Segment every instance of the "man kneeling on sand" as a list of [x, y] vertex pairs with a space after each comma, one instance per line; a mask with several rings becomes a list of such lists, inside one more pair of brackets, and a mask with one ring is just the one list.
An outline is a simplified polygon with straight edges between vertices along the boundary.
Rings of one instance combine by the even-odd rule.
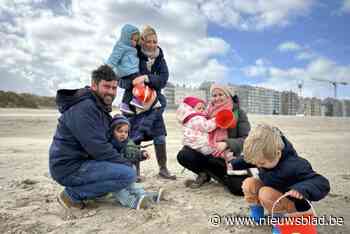
[[[110, 67], [106, 65], [102, 65], [92, 73], [91, 87], [74, 90], [58, 90], [56, 100], [58, 108], [61, 114], [49, 153], [49, 167], [52, 178], [65, 188], [58, 196], [59, 203], [66, 208], [76, 208], [83, 209], [87, 204], [87, 200], [98, 198], [110, 193], [115, 194], [129, 187], [136, 181], [136, 171], [130, 166], [130, 162], [113, 146], [109, 139], [110, 131], [112, 103], [116, 95], [118, 78]], [[136, 196], [134, 200], [130, 199], [128, 207], [137, 209], [136, 208], [140, 207], [140, 200]]]

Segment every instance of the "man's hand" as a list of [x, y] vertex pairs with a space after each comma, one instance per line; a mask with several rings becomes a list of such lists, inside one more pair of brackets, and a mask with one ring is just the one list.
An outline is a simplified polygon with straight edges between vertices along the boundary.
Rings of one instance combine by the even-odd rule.
[[302, 194], [295, 190], [291, 190], [287, 192], [284, 194], [291, 196], [289, 197], [293, 197], [297, 199], [302, 199], [304, 198]]

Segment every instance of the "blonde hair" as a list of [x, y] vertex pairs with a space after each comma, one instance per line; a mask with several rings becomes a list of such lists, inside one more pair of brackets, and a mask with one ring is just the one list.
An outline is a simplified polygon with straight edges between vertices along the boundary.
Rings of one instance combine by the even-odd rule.
[[245, 139], [243, 147], [244, 160], [250, 163], [255, 164], [258, 159], [261, 158], [265, 159], [269, 161], [272, 161], [281, 156], [281, 151], [285, 146], [282, 140], [280, 130], [267, 124], [258, 124], [255, 128], [251, 130], [247, 138]]
[[157, 34], [155, 29], [148, 25], [146, 25], [142, 31], [141, 36], [142, 40], [145, 40], [147, 36], [154, 35], [157, 37]]

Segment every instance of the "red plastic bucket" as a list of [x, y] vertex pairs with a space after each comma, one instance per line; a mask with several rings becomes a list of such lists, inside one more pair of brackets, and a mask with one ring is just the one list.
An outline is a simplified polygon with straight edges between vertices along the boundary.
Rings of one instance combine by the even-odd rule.
[[[311, 208], [313, 214], [311, 215], [305, 215], [294, 217], [287, 217], [283, 218], [283, 217], [279, 220], [278, 220], [277, 224], [273, 225], [273, 234], [279, 233], [280, 234], [317, 234], [317, 227], [315, 223], [313, 222], [313, 218], [317, 216], [313, 206], [312, 206], [311, 202], [306, 199], [305, 200], [307, 201]], [[275, 215], [274, 211], [276, 204], [277, 204], [284, 198], [289, 195], [285, 194], [275, 201], [272, 208], [271, 215], [272, 219], [274, 219], [274, 215]]]
[[133, 89], [133, 95], [142, 103], [146, 103], [151, 99], [152, 95], [153, 89], [152, 89], [148, 86], [142, 85], [136, 85]]
[[231, 128], [235, 128], [237, 123], [237, 121], [232, 111], [230, 110], [222, 110], [218, 112], [215, 117], [216, 117], [216, 122], [217, 126], [224, 129]]

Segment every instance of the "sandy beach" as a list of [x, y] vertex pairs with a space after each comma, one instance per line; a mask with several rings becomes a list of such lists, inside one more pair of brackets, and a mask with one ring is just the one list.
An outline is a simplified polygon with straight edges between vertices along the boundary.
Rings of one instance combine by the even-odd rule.
[[[55, 110], [7, 109], [0, 109], [0, 227], [1, 233], [265, 233], [271, 233], [271, 226], [260, 227], [225, 224], [224, 219], [220, 225], [214, 226], [208, 221], [212, 215], [217, 214], [221, 216], [246, 216], [248, 212], [247, 206], [242, 197], [233, 196], [220, 185], [213, 181], [199, 189], [184, 188], [183, 181], [194, 176], [189, 170], [182, 173], [182, 167], [177, 163], [176, 156], [181, 147], [181, 129], [176, 121], [174, 111], [168, 111], [166, 115], [169, 167], [179, 178], [175, 181], [167, 181], [157, 177], [158, 169], [153, 150], [151, 146], [152, 159], [142, 163], [142, 174], [147, 177], [144, 185], [147, 190], [155, 190], [159, 187], [163, 187], [168, 193], [165, 201], [151, 209], [138, 211], [125, 208], [107, 201], [96, 203], [100, 206], [96, 209], [70, 212], [63, 209], [56, 201], [56, 196], [63, 189], [50, 178], [48, 171], [48, 151], [57, 122], [59, 114]], [[299, 154], [310, 161], [314, 169], [328, 178], [331, 184], [331, 192], [323, 201], [313, 203], [318, 216], [331, 216], [344, 219], [344, 225], [324, 226], [318, 226], [319, 233], [350, 233], [350, 160], [349, 156], [350, 148], [350, 118], [277, 116], [248, 115], [253, 126], [261, 122], [269, 123], [281, 128], [294, 145]]]

